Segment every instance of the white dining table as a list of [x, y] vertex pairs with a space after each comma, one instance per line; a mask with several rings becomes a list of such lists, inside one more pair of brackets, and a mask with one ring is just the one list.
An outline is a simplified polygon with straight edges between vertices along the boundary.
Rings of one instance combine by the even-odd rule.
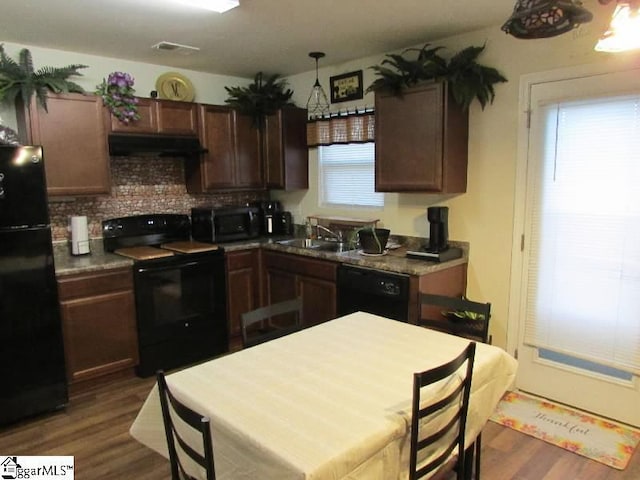
[[[211, 419], [217, 480], [347, 480], [390, 480], [407, 478], [413, 373], [431, 368], [450, 360], [460, 353], [468, 343], [466, 339], [363, 312], [356, 312], [275, 340], [172, 373], [166, 376], [168, 386], [179, 400]], [[514, 383], [517, 361], [497, 346], [477, 344], [467, 428], [467, 445], [472, 443], [487, 421], [503, 394]], [[132, 437], [168, 458], [157, 386], [153, 388], [129, 431]], [[434, 397], [444, 386], [437, 385], [432, 387]]]

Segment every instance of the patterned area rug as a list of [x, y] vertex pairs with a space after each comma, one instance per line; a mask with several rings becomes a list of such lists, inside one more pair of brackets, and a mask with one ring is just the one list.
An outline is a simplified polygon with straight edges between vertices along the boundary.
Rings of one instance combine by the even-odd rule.
[[620, 470], [626, 467], [636, 447], [640, 441], [640, 431], [553, 403], [517, 392], [507, 392], [499, 403], [490, 420], [562, 448]]

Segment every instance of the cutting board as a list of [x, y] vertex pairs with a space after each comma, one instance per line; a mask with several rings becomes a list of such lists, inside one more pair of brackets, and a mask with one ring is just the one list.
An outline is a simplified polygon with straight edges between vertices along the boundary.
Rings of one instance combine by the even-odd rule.
[[116, 249], [114, 253], [127, 257], [138, 260], [145, 260], [166, 257], [174, 255], [173, 252], [159, 249], [154, 247], [144, 246], [138, 246], [134, 247], [127, 247], [119, 249]]
[[196, 253], [217, 250], [219, 246], [212, 244], [194, 241], [178, 241], [160, 245], [161, 248], [181, 253]]

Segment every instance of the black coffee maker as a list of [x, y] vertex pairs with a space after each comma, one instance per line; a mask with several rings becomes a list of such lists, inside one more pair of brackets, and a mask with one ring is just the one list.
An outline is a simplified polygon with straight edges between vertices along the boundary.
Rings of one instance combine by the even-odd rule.
[[267, 200], [269, 201], [254, 202], [253, 206], [259, 207], [259, 212], [261, 227], [261, 234], [266, 235], [274, 235], [279, 233], [278, 217], [282, 209], [280, 202], [272, 200]]
[[462, 257], [462, 250], [457, 247], [448, 245], [448, 207], [428, 207], [427, 212], [427, 218], [429, 222], [429, 235], [428, 244], [423, 246], [418, 250], [406, 252], [407, 257], [436, 262], [442, 262]]
[[445, 251], [449, 248], [448, 241], [448, 207], [428, 207], [427, 212], [427, 218], [430, 224], [429, 233], [429, 243], [427, 249], [428, 252], [437, 253]]

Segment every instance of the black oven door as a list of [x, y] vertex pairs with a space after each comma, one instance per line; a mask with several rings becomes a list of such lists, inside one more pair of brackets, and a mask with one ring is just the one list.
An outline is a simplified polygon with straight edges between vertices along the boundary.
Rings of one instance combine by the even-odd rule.
[[226, 311], [226, 288], [224, 258], [222, 254], [178, 255], [168, 258], [139, 263], [134, 266], [135, 290], [140, 361], [137, 372], [141, 376], [153, 375], [158, 369], [169, 369], [183, 366], [213, 357], [228, 351], [228, 341]]

